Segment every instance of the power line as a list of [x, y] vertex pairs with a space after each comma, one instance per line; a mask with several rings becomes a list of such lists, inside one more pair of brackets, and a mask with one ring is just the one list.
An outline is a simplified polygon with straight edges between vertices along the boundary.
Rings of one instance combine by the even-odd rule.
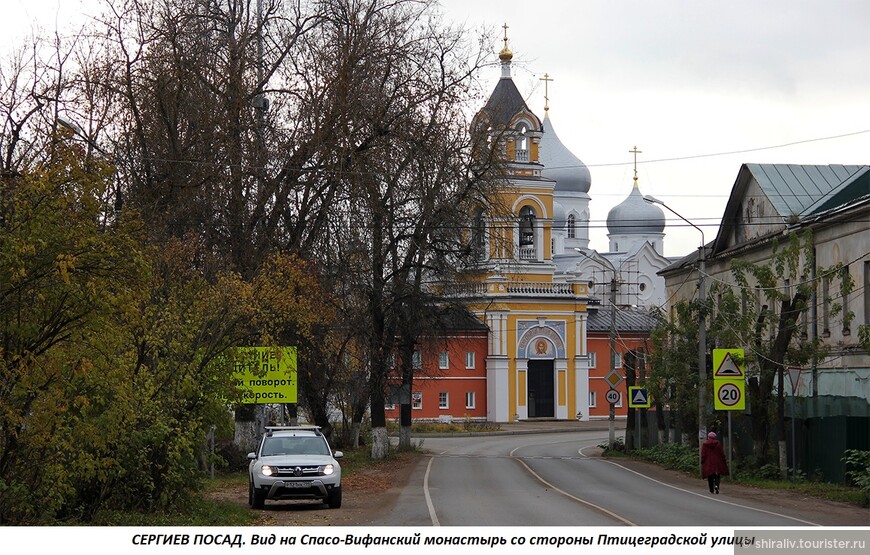
[[[800, 140], [777, 144], [750, 148], [699, 154], [691, 154], [678, 156], [636, 161], [639, 165], [717, 157], [771, 150], [804, 144], [840, 139], [870, 133], [870, 128], [841, 134]], [[140, 159], [153, 162], [178, 163], [206, 166], [239, 167], [240, 169], [261, 170], [267, 169], [267, 167], [248, 164], [233, 164], [216, 161], [186, 160], [153, 156], [147, 156]], [[298, 168], [288, 169], [284, 171], [293, 171], [299, 173], [321, 173], [335, 175], [377, 175], [379, 172], [364, 172], [348, 170], [320, 168]], [[607, 163], [582, 163], [586, 167], [614, 167], [631, 166], [635, 162], [611, 162]], [[558, 166], [545, 166], [545, 169], [568, 169], [581, 167], [580, 165], [573, 164]]]
[[[832, 276], [836, 276], [843, 268], [835, 270], [831, 270], [813, 278], [791, 284], [789, 286], [795, 286], [808, 285], [818, 283], [822, 280]], [[739, 288], [737, 289], [753, 292], [758, 288], [755, 287], [743, 287], [738, 284], [725, 281], [704, 271], [705, 277], [730, 288]], [[863, 254], [859, 255], [848, 262], [844, 263], [843, 267], [849, 266], [861, 260], [870, 255], [870, 250]], [[759, 288], [764, 291], [772, 288]], [[771, 289], [780, 289], [778, 286]], [[691, 270], [696, 271], [697, 269]]]
[[[869, 129], [836, 135], [801, 140], [773, 145], [737, 150], [712, 153], [646, 160], [638, 162], [640, 164], [646, 164], [675, 161], [724, 156], [769, 150], [810, 143], [838, 139], [870, 133]], [[603, 164], [599, 166], [612, 165], [630, 165], [629, 161], [622, 163]]]

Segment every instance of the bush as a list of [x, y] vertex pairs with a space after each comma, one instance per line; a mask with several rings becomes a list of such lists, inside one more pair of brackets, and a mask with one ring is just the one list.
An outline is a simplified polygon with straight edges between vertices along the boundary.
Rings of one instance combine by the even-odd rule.
[[852, 449], [844, 451], [844, 456], [841, 460], [846, 464], [846, 476], [858, 487], [866, 494], [870, 496], [870, 451], [864, 451]]
[[232, 441], [225, 440], [216, 443], [215, 450], [217, 456], [216, 467], [226, 472], [240, 472], [248, 469], [248, 463], [247, 454], [244, 449], [238, 446]]
[[650, 448], [637, 450], [631, 452], [635, 456], [650, 461], [668, 468], [682, 471], [690, 473], [698, 473], [698, 452], [696, 447], [672, 443], [666, 444], [660, 444]]
[[613, 449], [610, 449], [609, 443], [604, 443], [598, 444], [599, 448], [603, 449], [603, 455], [624, 454], [626, 450], [622, 436], [615, 438]]

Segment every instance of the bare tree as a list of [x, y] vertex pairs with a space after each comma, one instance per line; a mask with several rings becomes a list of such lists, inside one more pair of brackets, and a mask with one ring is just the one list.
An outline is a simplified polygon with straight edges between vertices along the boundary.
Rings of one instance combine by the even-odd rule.
[[437, 27], [436, 14], [428, 4], [408, 2], [390, 3], [376, 1], [359, 3], [338, 1], [328, 2], [325, 43], [334, 47], [335, 68], [327, 72], [342, 80], [341, 90], [350, 107], [343, 125], [348, 149], [337, 178], [343, 184], [342, 209], [336, 211], [345, 231], [342, 240], [359, 248], [347, 259], [352, 265], [345, 273], [348, 293], [357, 299], [366, 321], [364, 328], [373, 439], [372, 454], [376, 459], [386, 455], [385, 391], [399, 337], [406, 344], [418, 331], [408, 322], [425, 315], [417, 309], [430, 301], [432, 283], [457, 268], [465, 245], [467, 220], [471, 205], [483, 194], [484, 181], [470, 170], [471, 145], [466, 114], [473, 96], [472, 75], [483, 60], [483, 54], [470, 55], [461, 31]]
[[[487, 171], [470, 164], [472, 152], [490, 148], [485, 141], [473, 149], [468, 117], [478, 96], [473, 75], [484, 64], [484, 53], [461, 29], [445, 26], [433, 3], [408, 0], [320, 0], [307, 3], [280, 0], [105, 0], [105, 11], [75, 54], [76, 73], [63, 111], [82, 124], [88, 146], [110, 158], [119, 175], [114, 201], [141, 214], [152, 241], [159, 244], [170, 237], [195, 237], [209, 259], [250, 279], [273, 251], [295, 252], [316, 264], [325, 281], [344, 297], [337, 312], [345, 323], [322, 331], [335, 351], [322, 358], [337, 366], [340, 352], [353, 352], [368, 377], [364, 390], [368, 392], [378, 456], [385, 454], [384, 387], [398, 333], [431, 298], [432, 283], [448, 278], [469, 253], [467, 224], [472, 206], [485, 201]], [[322, 418], [330, 395], [323, 394], [309, 407]], [[21, 116], [9, 116], [6, 124], [12, 136]], [[206, 273], [216, 268], [192, 259]], [[355, 407], [355, 422], [362, 418], [362, 407]], [[46, 85], [39, 95], [49, 95], [55, 90]]]

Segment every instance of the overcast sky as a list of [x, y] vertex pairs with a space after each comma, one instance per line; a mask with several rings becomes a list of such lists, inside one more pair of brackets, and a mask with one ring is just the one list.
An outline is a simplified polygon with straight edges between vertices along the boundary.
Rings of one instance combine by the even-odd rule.
[[[741, 163], [869, 164], [870, 156], [870, 0], [732, 0], [724, 3], [702, 0], [580, 0], [574, 1], [442, 0], [448, 15], [472, 26], [484, 24], [497, 29], [506, 22], [514, 59], [514, 80], [533, 111], [544, 117], [543, 74], [547, 73], [555, 80], [549, 84], [550, 118], [561, 141], [589, 166], [591, 173], [591, 247], [607, 251], [605, 219], [610, 208], [625, 199], [632, 187], [631, 148], [637, 144], [640, 162], [676, 158], [681, 160], [641, 163], [638, 167], [641, 192], [658, 197], [687, 219], [703, 227], [706, 240], [712, 241]], [[700, 234], [667, 212], [665, 255], [680, 256], [700, 245]], [[742, 151], [854, 133], [847, 137], [729, 155], [689, 158], [698, 155]], [[494, 88], [499, 72], [494, 67], [489, 78]], [[496, 41], [494, 55], [502, 45]]]
[[[550, 118], [563, 143], [590, 167], [591, 175], [591, 247], [607, 251], [605, 219], [609, 210], [629, 195], [632, 179], [630, 148], [639, 147], [640, 191], [658, 197], [684, 217], [703, 227], [707, 242], [712, 240], [741, 163], [866, 164], [870, 162], [870, 0], [732, 0], [727, 2], [702, 0], [579, 0], [571, 1], [441, 0], [447, 18], [476, 29], [484, 26], [497, 31], [506, 22], [514, 59], [514, 80], [533, 111], [543, 118], [544, 90], [540, 77], [546, 72], [555, 80], [549, 84]], [[3, 0], [7, 10], [0, 22], [3, 50], [32, 27], [35, 18], [47, 29], [85, 21], [83, 5], [94, 5], [94, 0]], [[701, 234], [668, 213], [664, 254], [678, 257], [698, 247]], [[495, 65], [480, 76], [493, 88], [500, 75]], [[493, 62], [502, 42], [493, 40]], [[704, 158], [699, 155], [749, 151]], [[802, 144], [768, 148], [798, 142]]]

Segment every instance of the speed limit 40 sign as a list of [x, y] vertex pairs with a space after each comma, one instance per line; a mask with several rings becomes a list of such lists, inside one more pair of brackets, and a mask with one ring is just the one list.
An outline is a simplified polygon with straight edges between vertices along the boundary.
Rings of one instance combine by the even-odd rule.
[[729, 380], [716, 379], [714, 382], [714, 408], [717, 410], [745, 410], [745, 384], [743, 379]]

